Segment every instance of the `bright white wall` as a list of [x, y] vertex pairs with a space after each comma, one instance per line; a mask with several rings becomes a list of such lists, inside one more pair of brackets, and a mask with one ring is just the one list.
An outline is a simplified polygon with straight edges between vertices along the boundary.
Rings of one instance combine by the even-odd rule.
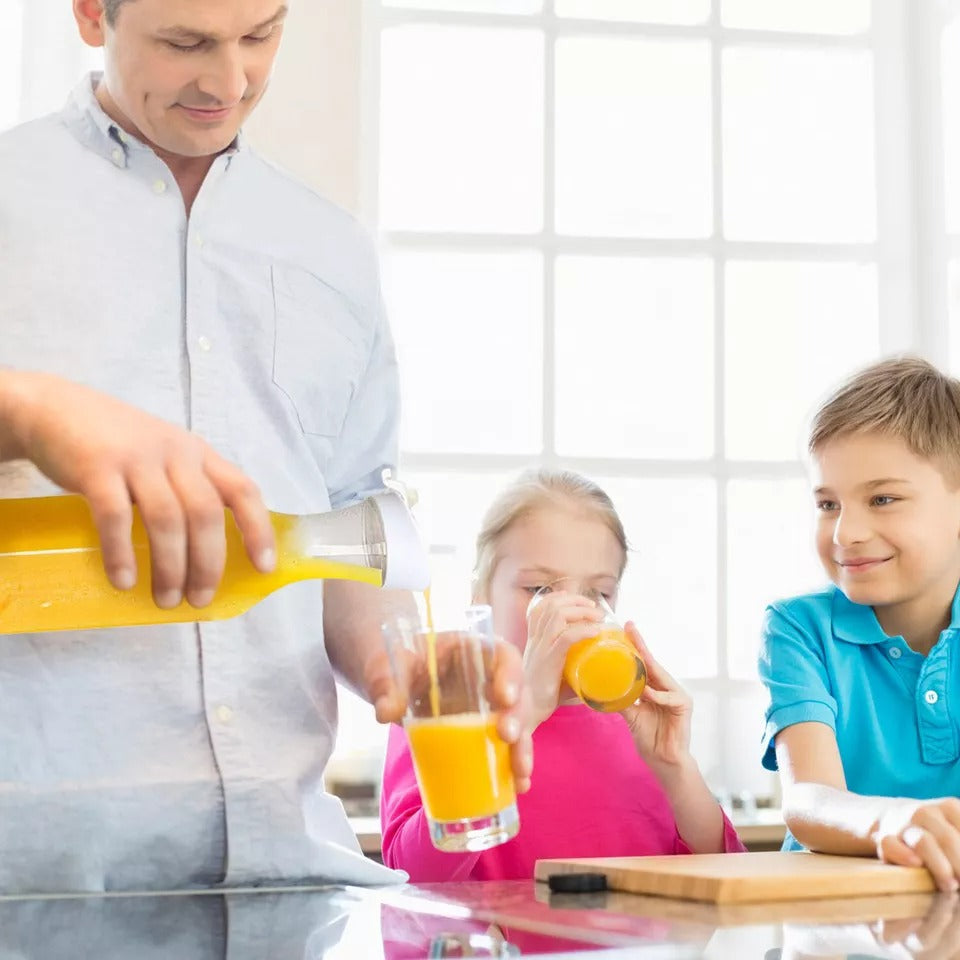
[[359, 195], [359, 161], [361, 4], [355, 0], [293, 0], [271, 88], [245, 129], [255, 147], [340, 205], [356, 212]]

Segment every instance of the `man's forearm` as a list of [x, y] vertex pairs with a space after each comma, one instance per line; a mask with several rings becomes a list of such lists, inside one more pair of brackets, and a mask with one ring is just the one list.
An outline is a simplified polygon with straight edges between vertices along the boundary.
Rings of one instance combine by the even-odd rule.
[[372, 657], [383, 649], [381, 625], [389, 615], [405, 611], [409, 613], [415, 611], [415, 604], [412, 594], [406, 591], [390, 591], [355, 582], [330, 580], [324, 583], [324, 628], [327, 653], [339, 681], [368, 701], [370, 696], [365, 679], [365, 667]]

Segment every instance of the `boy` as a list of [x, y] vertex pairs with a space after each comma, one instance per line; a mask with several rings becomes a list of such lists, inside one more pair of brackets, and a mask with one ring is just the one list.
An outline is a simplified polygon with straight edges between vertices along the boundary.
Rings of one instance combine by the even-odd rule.
[[776, 603], [767, 608], [759, 670], [770, 696], [763, 746], [765, 767], [780, 770], [788, 835], [784, 848], [878, 857], [892, 863], [927, 866], [941, 890], [957, 890], [960, 869], [960, 753], [960, 657], [950, 654], [960, 637], [960, 384], [921, 359], [908, 358], [878, 363], [849, 380], [816, 412], [809, 440], [813, 493], [818, 515], [816, 539], [818, 555], [833, 585], [824, 591]]

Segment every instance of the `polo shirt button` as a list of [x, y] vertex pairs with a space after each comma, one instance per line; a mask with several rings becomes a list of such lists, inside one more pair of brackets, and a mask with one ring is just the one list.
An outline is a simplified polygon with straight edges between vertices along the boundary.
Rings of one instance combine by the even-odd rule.
[[925, 701], [929, 704], [932, 705], [937, 703], [939, 699], [937, 692], [933, 690], [929, 690], [925, 692], [924, 697]]
[[891, 659], [900, 659], [902, 655], [902, 651], [900, 647], [894, 646], [889, 649], [888, 653]]

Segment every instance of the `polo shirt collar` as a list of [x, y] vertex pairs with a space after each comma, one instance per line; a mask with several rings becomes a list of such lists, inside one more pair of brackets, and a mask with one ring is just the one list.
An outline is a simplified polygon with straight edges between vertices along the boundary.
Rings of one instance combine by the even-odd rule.
[[[851, 602], [839, 588], [833, 586], [832, 619], [834, 636], [840, 640], [860, 645], [870, 645], [884, 642], [890, 639], [882, 629], [871, 606]], [[951, 613], [951, 621], [949, 629], [954, 630], [960, 629], [960, 585], [953, 598]]]

